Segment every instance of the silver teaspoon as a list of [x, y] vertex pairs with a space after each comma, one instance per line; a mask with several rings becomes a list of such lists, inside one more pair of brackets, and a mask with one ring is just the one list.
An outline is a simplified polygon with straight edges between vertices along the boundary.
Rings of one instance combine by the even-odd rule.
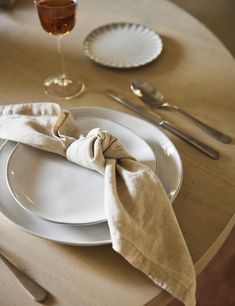
[[26, 291], [30, 296], [32, 298], [36, 301], [39, 302], [41, 302], [45, 300], [47, 296], [48, 295], [46, 290], [43, 288], [27, 275], [20, 270], [2, 254], [0, 252], [0, 258], [12, 272], [21, 284]]
[[139, 97], [143, 102], [151, 107], [156, 108], [164, 108], [177, 111], [186, 117], [202, 129], [208, 134], [216, 139], [221, 142], [226, 144], [230, 142], [231, 138], [230, 137], [215, 129], [202, 122], [177, 106], [169, 103], [165, 101], [164, 96], [150, 83], [146, 81], [140, 80], [133, 80], [131, 84], [131, 89], [135, 95]]

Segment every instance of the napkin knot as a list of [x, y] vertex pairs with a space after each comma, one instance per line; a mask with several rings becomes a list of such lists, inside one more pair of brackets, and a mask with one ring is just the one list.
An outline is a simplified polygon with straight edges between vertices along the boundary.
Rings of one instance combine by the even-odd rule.
[[115, 159], [117, 160], [129, 158], [129, 159], [133, 159], [125, 149], [124, 147], [118, 139], [106, 131], [97, 128], [92, 130], [85, 136], [81, 135], [79, 139], [74, 141], [66, 150], [66, 158], [70, 161], [77, 164], [90, 169], [95, 170], [102, 174], [104, 174], [106, 159]]

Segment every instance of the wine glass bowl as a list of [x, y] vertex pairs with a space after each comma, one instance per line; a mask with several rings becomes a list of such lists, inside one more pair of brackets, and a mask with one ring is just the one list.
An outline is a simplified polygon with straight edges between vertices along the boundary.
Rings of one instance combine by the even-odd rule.
[[68, 34], [72, 31], [75, 26], [76, 20], [77, 4], [77, 0], [35, 0], [36, 7], [41, 25], [44, 30], [51, 35], [57, 36], [58, 46], [58, 53], [60, 57], [61, 69], [61, 74], [57, 76], [52, 76], [45, 80], [44, 85], [45, 92], [50, 96], [58, 98], [69, 99], [73, 98], [79, 95], [84, 91], [85, 87], [83, 82], [75, 79], [69, 78], [65, 72], [63, 54], [61, 46], [62, 37]]

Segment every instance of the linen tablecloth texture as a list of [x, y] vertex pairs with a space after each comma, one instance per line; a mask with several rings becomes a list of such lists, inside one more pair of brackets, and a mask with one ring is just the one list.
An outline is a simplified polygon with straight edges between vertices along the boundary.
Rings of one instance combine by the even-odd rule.
[[120, 254], [132, 265], [143, 272], [158, 285], [189, 306], [195, 306], [195, 295], [196, 283], [194, 267], [184, 239], [168, 197], [157, 176], [150, 168], [136, 161], [125, 149], [119, 140], [106, 131], [98, 129], [93, 129], [85, 136], [81, 135], [78, 127], [69, 111], [62, 110], [58, 104], [52, 103], [33, 103], [27, 104], [0, 106], [0, 138], [23, 143], [46, 151], [53, 152], [67, 158], [70, 161], [99, 172], [104, 175], [105, 187], [105, 206], [113, 249]]

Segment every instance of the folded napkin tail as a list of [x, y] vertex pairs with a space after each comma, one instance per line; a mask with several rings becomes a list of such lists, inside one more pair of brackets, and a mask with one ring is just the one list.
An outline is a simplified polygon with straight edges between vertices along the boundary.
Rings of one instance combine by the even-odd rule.
[[155, 283], [181, 301], [187, 306], [195, 306], [195, 290], [196, 286], [195, 273], [192, 261], [171, 205], [165, 192], [157, 176], [146, 166], [140, 167], [136, 161], [123, 160], [118, 162], [112, 160], [106, 161], [105, 176], [105, 205], [112, 242], [113, 249], [121, 255], [132, 265], [147, 275]]
[[[171, 278], [168, 274], [163, 271], [160, 265], [159, 270], [155, 264], [154, 269], [149, 268], [153, 263], [148, 263], [148, 259], [141, 254], [136, 248], [131, 246], [129, 242], [124, 239], [120, 238], [119, 240], [116, 239], [115, 243], [112, 244], [112, 248], [118, 253], [124, 257], [131, 265], [142, 272], [146, 275], [157, 285], [168, 292], [173, 296], [182, 302], [186, 306], [196, 306], [196, 301], [195, 297], [196, 289], [196, 284], [195, 280], [189, 287], [186, 287], [177, 280]], [[120, 249], [120, 245], [123, 247]]]

